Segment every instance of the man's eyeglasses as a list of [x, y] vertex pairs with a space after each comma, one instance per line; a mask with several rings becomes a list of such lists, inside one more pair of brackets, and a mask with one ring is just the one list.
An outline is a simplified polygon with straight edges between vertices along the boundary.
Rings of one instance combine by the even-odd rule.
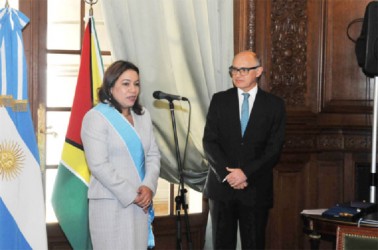
[[241, 76], [245, 76], [248, 75], [249, 71], [252, 70], [259, 68], [261, 66], [257, 65], [259, 66], [249, 67], [250, 68], [244, 67], [238, 68], [231, 66], [229, 68], [229, 72], [230, 76], [236, 75], [239, 72]]

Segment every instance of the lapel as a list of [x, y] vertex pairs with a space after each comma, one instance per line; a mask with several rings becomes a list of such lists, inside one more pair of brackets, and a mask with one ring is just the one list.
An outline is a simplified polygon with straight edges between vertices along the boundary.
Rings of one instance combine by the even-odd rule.
[[240, 117], [239, 104], [237, 88], [235, 86], [231, 91], [229, 96], [228, 97], [227, 106], [228, 112], [225, 114], [229, 117], [230, 125], [230, 133], [233, 133], [233, 138], [239, 138], [241, 141], [241, 128]]

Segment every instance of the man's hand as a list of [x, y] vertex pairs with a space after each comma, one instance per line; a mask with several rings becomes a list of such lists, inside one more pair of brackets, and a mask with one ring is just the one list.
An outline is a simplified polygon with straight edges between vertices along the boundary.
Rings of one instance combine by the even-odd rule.
[[246, 186], [247, 188], [248, 183], [246, 182], [247, 178], [243, 171], [241, 169], [237, 168], [234, 168], [236, 169], [226, 167], [227, 171], [231, 172], [225, 178], [229, 184], [229, 185], [235, 189], [244, 189]]
[[248, 186], [248, 182], [246, 181], [244, 182], [239, 185], [232, 187], [235, 189], [243, 189], [247, 187]]

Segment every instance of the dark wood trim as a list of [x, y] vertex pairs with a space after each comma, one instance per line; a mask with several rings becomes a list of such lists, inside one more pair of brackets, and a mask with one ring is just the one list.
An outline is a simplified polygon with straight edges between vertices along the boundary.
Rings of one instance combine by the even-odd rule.
[[255, 0], [234, 0], [234, 52], [235, 54], [241, 51], [246, 50], [254, 50], [255, 48], [254, 38], [255, 30]]
[[23, 0], [19, 0], [19, 9], [31, 20], [23, 31], [23, 35], [25, 52], [28, 65], [28, 92], [30, 107], [35, 129], [37, 128], [37, 111], [40, 103], [45, 103], [45, 90], [44, 88], [46, 80], [45, 76], [46, 62], [46, 55], [45, 51], [46, 45], [46, 34], [47, 26], [46, 28], [47, 14], [47, 4], [46, 0], [33, 1]]

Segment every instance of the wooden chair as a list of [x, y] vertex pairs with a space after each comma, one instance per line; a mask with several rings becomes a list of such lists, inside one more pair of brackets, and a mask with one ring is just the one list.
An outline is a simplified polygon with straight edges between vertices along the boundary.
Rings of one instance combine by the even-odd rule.
[[363, 227], [353, 226], [339, 225], [337, 229], [336, 250], [378, 250], [378, 228], [370, 227]]

